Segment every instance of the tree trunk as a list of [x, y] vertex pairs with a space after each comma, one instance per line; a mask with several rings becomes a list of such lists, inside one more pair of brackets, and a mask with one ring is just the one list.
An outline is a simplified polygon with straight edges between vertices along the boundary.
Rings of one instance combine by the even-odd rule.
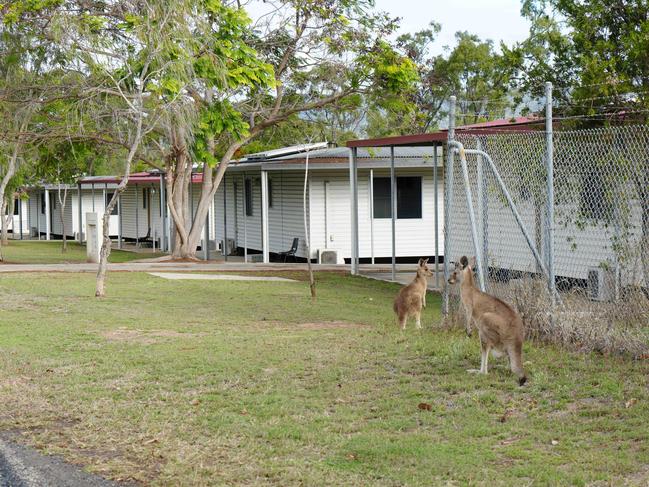
[[61, 195], [61, 186], [59, 183], [58, 191], [58, 195], [60, 210], [60, 218], [62, 229], [62, 253], [67, 253], [67, 239], [65, 221], [65, 210], [67, 199], [67, 186], [63, 191], [63, 198]]
[[105, 297], [105, 285], [108, 259], [111, 249], [111, 245], [109, 233], [109, 228], [110, 216], [121, 194], [125, 191], [128, 181], [132, 162], [138, 149], [142, 136], [143, 115], [142, 111], [142, 95], [140, 91], [139, 106], [140, 111], [137, 118], [136, 131], [134, 136], [125, 162], [124, 175], [113, 195], [105, 210], [102, 220], [103, 237], [100, 252], [98, 270], [96, 278], [96, 288], [95, 297]]
[[[176, 150], [174, 157], [169, 159], [170, 163], [166, 166], [167, 174], [167, 191], [170, 214], [176, 228], [176, 238], [172, 255], [175, 259], [185, 259], [198, 260], [196, 256], [197, 248], [201, 240], [205, 223], [211, 203], [218, 188], [231, 158], [237, 149], [250, 139], [249, 137], [230, 145], [215, 169], [203, 163], [202, 174], [203, 178], [197, 207], [192, 219], [189, 210], [189, 186], [191, 182], [191, 164], [188, 157]], [[213, 141], [207, 141], [211, 151], [214, 151]]]
[[1, 225], [1, 235], [0, 237], [1, 245], [5, 246], [8, 245], [8, 228], [12, 218], [13, 218], [14, 205], [13, 198], [6, 198], [6, 197], [2, 199], [2, 208], [0, 208], [0, 214], [2, 222]]
[[[22, 143], [17, 142], [14, 148], [14, 150], [8, 162], [6, 171], [0, 183], [0, 202], [2, 206], [0, 216], [0, 224], [1, 228], [0, 245], [8, 245], [8, 230], [9, 220], [4, 213], [7, 207], [7, 200], [6, 191], [10, 181], [13, 178], [17, 171], [17, 164], [18, 154]], [[13, 209], [10, 215], [6, 215], [9, 217], [13, 217]]]
[[311, 262], [311, 257], [310, 238], [307, 217], [307, 200], [308, 178], [309, 151], [307, 150], [306, 154], [305, 171], [304, 181], [303, 200], [304, 229], [305, 233], [305, 241], [307, 252], [307, 265], [309, 277], [311, 298], [313, 302], [316, 300], [316, 288]]
[[6, 217], [5, 212], [7, 208], [6, 200], [3, 196], [0, 199], [0, 224], [1, 228], [0, 243], [0, 261], [3, 261], [2, 251], [2, 247], [8, 244], [8, 235], [7, 231], [8, 227], [8, 222]]

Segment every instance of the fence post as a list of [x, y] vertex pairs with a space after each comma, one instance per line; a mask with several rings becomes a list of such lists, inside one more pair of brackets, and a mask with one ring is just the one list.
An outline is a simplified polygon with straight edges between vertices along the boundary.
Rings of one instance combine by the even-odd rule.
[[545, 86], [546, 96], [546, 118], [545, 122], [546, 128], [546, 157], [547, 179], [547, 237], [548, 235], [547, 255], [548, 287], [552, 302], [554, 305], [556, 292], [555, 287], [554, 260], [554, 187], [553, 164], [553, 152], [552, 101], [552, 83], [547, 81]]
[[438, 291], [440, 286], [439, 279], [439, 232], [438, 197], [438, 146], [434, 145], [433, 168], [434, 199], [434, 231], [435, 259], [435, 287]]
[[396, 196], [395, 158], [395, 153], [394, 146], [390, 146], [390, 191], [391, 196], [390, 200], [391, 208], [391, 275], [392, 282], [396, 280], [396, 229], [395, 229], [397, 205]]
[[[478, 213], [482, 223], [481, 227], [482, 231], [482, 247], [483, 267], [481, 271], [486, 284], [486, 276], [488, 276], [488, 205], [487, 182], [486, 172], [484, 170], [483, 159], [482, 155], [477, 155], [477, 185]], [[476, 146], [477, 150], [484, 151], [481, 138], [477, 135], [476, 140]]]
[[456, 96], [451, 96], [449, 104], [449, 120], [448, 131], [447, 154], [447, 163], [445, 169], [446, 174], [444, 213], [444, 282], [443, 305], [443, 314], [448, 317], [449, 309], [449, 289], [448, 280], [450, 276], [450, 272], [449, 259], [451, 259], [450, 223], [450, 208], [452, 200], [453, 180], [453, 151], [450, 146], [450, 142], [454, 140], [456, 100]]

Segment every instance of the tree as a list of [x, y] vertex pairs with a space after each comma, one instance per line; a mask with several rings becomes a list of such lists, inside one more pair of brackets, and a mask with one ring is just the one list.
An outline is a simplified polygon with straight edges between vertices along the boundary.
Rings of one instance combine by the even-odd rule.
[[[361, 93], [382, 89], [387, 93], [405, 91], [416, 78], [413, 62], [396, 53], [382, 38], [394, 30], [394, 23], [383, 16], [369, 12], [370, 1], [316, 1], [302, 0], [273, 2], [276, 15], [265, 24], [258, 23], [253, 31], [248, 18], [242, 8], [220, 4], [218, 8], [211, 4], [204, 12], [210, 22], [204, 23], [207, 27], [193, 36], [201, 48], [192, 50], [195, 78], [185, 87], [195, 104], [198, 121], [194, 127], [171, 122], [168, 131], [168, 151], [165, 160], [167, 190], [170, 213], [175, 225], [175, 243], [173, 256], [179, 258], [194, 258], [209, 206], [231, 159], [245, 144], [301, 113], [312, 113]], [[188, 208], [189, 177], [194, 159], [204, 178], [194, 219], [190, 218]], [[216, 24], [213, 19], [216, 15], [221, 21]]]
[[103, 237], [97, 276], [96, 297], [104, 296], [107, 261], [111, 247], [108, 229], [110, 214], [126, 186], [133, 162], [140, 156], [141, 145], [148, 133], [158, 127], [162, 113], [171, 110], [177, 101], [177, 85], [175, 79], [186, 66], [185, 59], [173, 46], [186, 31], [188, 4], [178, 2], [186, 9], [181, 11], [162, 3], [148, 0], [114, 2], [108, 5], [103, 2], [69, 0], [50, 2], [15, 1], [5, 11], [5, 24], [31, 33], [39, 43], [54, 53], [47, 64], [50, 73], [65, 79], [73, 86], [72, 94], [65, 96], [70, 102], [66, 114], [72, 114], [73, 123], [64, 124], [46, 123], [53, 132], [47, 135], [52, 138], [63, 137], [74, 140], [91, 140], [113, 145], [123, 156], [123, 176], [106, 208], [102, 223]]
[[[81, 123], [75, 136], [96, 139], [125, 149], [128, 169], [134, 160], [148, 155], [147, 162], [156, 167], [155, 159], [164, 161], [169, 210], [174, 223], [174, 257], [194, 258], [208, 209], [231, 159], [247, 143], [280, 125], [299, 120], [299, 113], [312, 113], [334, 104], [349, 106], [357, 95], [380, 91], [386, 95], [406, 91], [418, 76], [413, 64], [382, 39], [394, 31], [395, 21], [371, 11], [371, 0], [291, 0], [272, 2], [275, 14], [253, 25], [239, 2], [175, 0], [162, 6], [155, 2], [119, 0], [110, 4], [91, 0], [62, 0], [48, 3], [18, 0], [5, 8], [5, 23], [24, 26], [43, 44], [53, 44], [50, 66], [57, 66], [66, 73], [78, 75], [78, 106], [96, 126], [106, 128], [106, 135]], [[189, 210], [189, 185], [195, 165], [203, 176], [198, 206], [192, 220]], [[126, 184], [125, 175], [110, 207]]]
[[87, 168], [91, 165], [95, 155], [94, 146], [88, 142], [59, 141], [55, 139], [52, 143], [40, 147], [40, 157], [34, 172], [38, 179], [57, 184], [57, 194], [60, 210], [60, 219], [62, 231], [62, 253], [67, 252], [67, 230], [65, 224], [65, 211], [67, 207], [69, 186], [75, 184], [79, 177], [87, 173]]
[[19, 170], [24, 150], [29, 138], [28, 133], [37, 110], [41, 87], [36, 84], [39, 68], [39, 57], [27, 56], [26, 41], [15, 32], [1, 27], [0, 32], [0, 47], [3, 54], [0, 58], [0, 132], [3, 136], [0, 140], [0, 247], [8, 244], [8, 218], [5, 218], [5, 213], [9, 205], [13, 206], [15, 186], [12, 182]]
[[450, 96], [455, 95], [458, 100], [456, 121], [458, 125], [474, 123], [492, 118], [502, 117], [517, 104], [512, 92], [512, 81], [518, 78], [523, 59], [523, 47], [519, 45], [509, 47], [502, 43], [497, 51], [491, 40], [483, 41], [475, 35], [464, 32], [456, 32], [456, 45], [441, 55], [431, 55], [430, 47], [442, 26], [432, 21], [429, 28], [413, 34], [403, 34], [397, 40], [397, 47], [417, 65], [419, 72], [419, 80], [408, 98], [409, 104], [397, 99], [391, 103], [377, 104], [369, 110], [367, 133], [371, 137], [427, 132], [436, 128], [439, 122], [447, 116], [447, 103]]

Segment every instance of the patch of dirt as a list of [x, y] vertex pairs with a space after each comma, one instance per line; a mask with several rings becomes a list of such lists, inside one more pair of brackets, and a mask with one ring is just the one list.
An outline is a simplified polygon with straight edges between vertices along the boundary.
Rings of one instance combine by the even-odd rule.
[[341, 321], [327, 321], [317, 322], [295, 323], [288, 323], [280, 321], [262, 319], [262, 321], [258, 321], [252, 325], [262, 329], [266, 329], [270, 327], [275, 327], [281, 331], [312, 330], [325, 330], [348, 329], [368, 329], [371, 325]]
[[316, 330], [331, 329], [346, 329], [363, 328], [367, 328], [368, 325], [357, 323], [352, 323], [341, 321], [332, 321], [328, 322], [318, 322], [302, 323], [294, 325], [298, 329]]
[[563, 417], [577, 414], [580, 412], [585, 412], [602, 407], [610, 407], [612, 403], [609, 399], [587, 397], [585, 398], [580, 398], [548, 413], [549, 417]]
[[109, 341], [123, 341], [148, 345], [157, 343], [166, 338], [191, 338], [206, 335], [203, 333], [183, 333], [172, 330], [144, 330], [121, 328], [118, 329], [101, 332], [101, 335]]

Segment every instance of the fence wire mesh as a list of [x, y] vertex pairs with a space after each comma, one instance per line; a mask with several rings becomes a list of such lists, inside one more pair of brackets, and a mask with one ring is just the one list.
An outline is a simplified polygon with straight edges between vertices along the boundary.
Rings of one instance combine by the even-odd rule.
[[[572, 348], [640, 356], [648, 353], [649, 337], [649, 126], [626, 126], [618, 127], [558, 132], [554, 133], [554, 212], [549, 216], [546, 153], [546, 136], [544, 132], [502, 133], [491, 135], [457, 134], [456, 140], [469, 149], [480, 149], [489, 154], [541, 259], [541, 265], [536, 259], [492, 169], [485, 158], [472, 153], [466, 156], [479, 248], [482, 257], [486, 291], [503, 299], [519, 310], [525, 322], [527, 337], [568, 345]], [[453, 179], [449, 226], [450, 260], [457, 261], [462, 255], [475, 256], [464, 178], [459, 156], [454, 156]], [[462, 313], [455, 313], [459, 307], [459, 295], [456, 289], [451, 291], [450, 311], [452, 321], [464, 320]], [[544, 269], [553, 269], [558, 296], [556, 305], [552, 304], [548, 290], [548, 276]], [[554, 223], [554, 259], [548, 259], [550, 221]]]

